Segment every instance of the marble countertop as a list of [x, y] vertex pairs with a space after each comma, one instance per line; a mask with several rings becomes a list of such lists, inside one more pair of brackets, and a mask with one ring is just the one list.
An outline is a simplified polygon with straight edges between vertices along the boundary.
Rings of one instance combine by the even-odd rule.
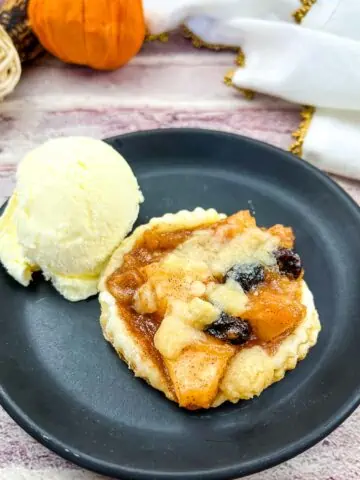
[[[16, 166], [25, 152], [49, 138], [65, 135], [89, 135], [100, 138], [135, 130], [184, 126], [208, 128], [236, 132], [265, 141], [286, 149], [291, 144], [291, 132], [297, 127], [299, 119], [299, 107], [259, 95], [252, 102], [242, 98], [240, 94], [222, 83], [223, 76], [234, 63], [234, 54], [194, 49], [188, 41], [177, 36], [167, 44], [151, 43], [126, 67], [115, 72], [95, 72], [84, 68], [65, 65], [51, 58], [42, 58], [23, 72], [22, 79], [15, 92], [0, 104], [0, 204], [10, 195], [13, 189]], [[279, 466], [247, 478], [251, 480], [360, 480], [360, 408], [343, 425], [316, 446], [299, 456]], [[0, 480], [98, 480], [103, 477], [85, 471], [61, 459], [36, 442], [25, 433], [0, 408]], [[347, 192], [360, 202], [360, 182], [336, 178]]]

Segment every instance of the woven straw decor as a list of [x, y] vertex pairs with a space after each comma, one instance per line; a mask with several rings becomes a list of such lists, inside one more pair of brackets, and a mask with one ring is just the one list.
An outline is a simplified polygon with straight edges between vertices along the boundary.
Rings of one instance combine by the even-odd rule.
[[19, 81], [21, 74], [21, 66], [18, 53], [11, 39], [4, 29], [0, 25], [0, 101], [13, 90]]

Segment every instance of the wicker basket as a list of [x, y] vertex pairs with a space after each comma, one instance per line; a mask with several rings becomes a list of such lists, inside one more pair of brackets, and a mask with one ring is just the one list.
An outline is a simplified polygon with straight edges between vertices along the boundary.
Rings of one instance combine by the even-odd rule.
[[4, 28], [0, 26], [0, 100], [3, 98], [13, 90], [19, 81], [21, 73], [21, 65], [19, 55], [11, 39], [4, 29]]

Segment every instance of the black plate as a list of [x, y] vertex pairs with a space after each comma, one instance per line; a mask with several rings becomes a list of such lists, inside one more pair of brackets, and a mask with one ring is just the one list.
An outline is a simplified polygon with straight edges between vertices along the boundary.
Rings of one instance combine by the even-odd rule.
[[159, 478], [198, 479], [224, 479], [237, 477], [267, 468], [298, 454], [328, 434], [352, 412], [360, 402], [360, 370], [358, 366], [360, 338], [360, 212], [354, 202], [324, 174], [287, 153], [256, 141], [224, 133], [194, 130], [164, 130], [127, 135], [107, 140], [128, 159], [138, 178], [146, 199], [138, 223], [145, 223], [153, 216], [198, 206], [211, 207], [229, 213], [250, 207], [255, 212], [259, 224], [268, 225], [279, 223], [292, 225], [296, 231], [298, 248], [306, 267], [306, 279], [314, 293], [323, 328], [317, 345], [297, 368], [254, 400], [197, 413], [181, 410], [132, 374], [103, 339], [98, 322], [99, 310], [97, 299], [73, 304], [62, 299], [48, 283], [38, 279], [31, 288], [24, 289], [0, 270], [1, 333], [0, 353], [1, 403], [14, 419], [36, 439], [62, 456], [84, 467], [115, 477], [137, 479]]

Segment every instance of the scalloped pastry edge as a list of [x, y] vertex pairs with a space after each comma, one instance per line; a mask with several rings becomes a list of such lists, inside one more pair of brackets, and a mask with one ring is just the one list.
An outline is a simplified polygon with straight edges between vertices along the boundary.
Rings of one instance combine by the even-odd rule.
[[315, 345], [321, 328], [318, 313], [315, 306], [313, 296], [306, 283], [303, 281], [302, 302], [307, 308], [306, 316], [293, 332], [280, 343], [276, 352], [272, 356], [260, 346], [241, 349], [231, 360], [221, 382], [218, 394], [213, 406], [217, 406], [227, 400], [235, 403], [241, 400], [247, 400], [259, 395], [269, 386], [283, 379], [287, 371], [295, 369], [299, 361], [306, 357], [311, 347]]

